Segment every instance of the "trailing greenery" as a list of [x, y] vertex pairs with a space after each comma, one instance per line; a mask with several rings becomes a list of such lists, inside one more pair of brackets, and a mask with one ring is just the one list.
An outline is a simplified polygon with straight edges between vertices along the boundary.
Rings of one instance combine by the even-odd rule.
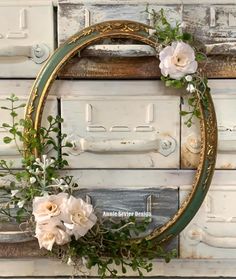
[[143, 221], [137, 221], [135, 217], [130, 217], [126, 220], [123, 219], [118, 222], [114, 222], [110, 219], [101, 221], [101, 219], [96, 224], [85, 236], [77, 240], [73, 239], [69, 244], [61, 249], [54, 250], [53, 253], [60, 256], [64, 262], [70, 262], [78, 271], [82, 261], [89, 270], [93, 267], [97, 267], [99, 276], [102, 278], [109, 276], [114, 278], [118, 276], [117, 266], [120, 266], [121, 274], [127, 274], [128, 269], [137, 272], [140, 277], [143, 277], [143, 269], [147, 272], [152, 271], [153, 265], [152, 260], [156, 258], [161, 258], [168, 262], [173, 258], [176, 257], [176, 250], [167, 251], [161, 246], [153, 241], [146, 240], [145, 238], [140, 238], [140, 241], [134, 240], [134, 236], [139, 236], [139, 234], [145, 232], [150, 222], [150, 218], [144, 218]]

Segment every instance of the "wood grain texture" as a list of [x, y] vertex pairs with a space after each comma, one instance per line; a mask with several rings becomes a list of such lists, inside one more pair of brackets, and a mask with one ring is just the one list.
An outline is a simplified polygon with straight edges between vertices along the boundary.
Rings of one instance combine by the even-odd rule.
[[[123, 57], [85, 57], [81, 58], [77, 58], [71, 59], [59, 73], [59, 78], [67, 78], [90, 79], [156, 79], [160, 78], [159, 60], [154, 57], [137, 57], [139, 58], [131, 57], [127, 58]], [[203, 63], [200, 67], [204, 73], [209, 78], [236, 78], [236, 56], [227, 56], [219, 55], [208, 57], [207, 63]]]

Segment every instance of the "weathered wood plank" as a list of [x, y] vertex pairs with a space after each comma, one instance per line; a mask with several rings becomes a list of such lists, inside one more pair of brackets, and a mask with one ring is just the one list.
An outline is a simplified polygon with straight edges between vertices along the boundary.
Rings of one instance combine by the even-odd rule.
[[45, 250], [40, 250], [38, 244], [39, 243], [35, 240], [25, 243], [0, 243], [0, 258], [4, 258], [17, 257], [21, 258], [22, 257], [37, 257], [45, 255]]
[[[198, 275], [196, 278], [206, 278], [208, 277], [213, 278], [217, 275], [222, 277], [217, 278], [235, 278], [235, 270], [236, 260], [232, 259], [195, 259], [194, 261], [191, 259], [173, 259], [170, 263], [166, 263], [162, 260], [157, 260], [153, 261], [153, 271], [149, 273], [144, 273], [144, 276], [155, 278], [179, 278], [183, 277], [188, 278], [194, 278], [192, 274]], [[73, 274], [73, 267], [69, 266], [58, 261], [45, 258], [43, 259], [36, 259], [23, 258], [19, 259], [1, 259], [0, 264], [1, 276], [4, 278], [8, 277], [13, 278], [18, 276], [22, 278], [21, 276], [30, 278], [35, 276], [39, 279], [41, 275], [44, 278], [50, 278], [50, 276], [58, 278], [68, 277], [71, 278], [71, 274]], [[93, 276], [93, 278], [97, 278], [97, 270], [93, 268], [93, 270], [85, 274], [89, 276]], [[135, 272], [129, 271], [128, 275], [132, 278], [137, 278], [138, 276]], [[86, 275], [84, 274], [80, 273], [78, 278]], [[119, 276], [123, 279], [121, 272], [119, 272]]]
[[[137, 58], [133, 57], [129, 58], [123, 57], [86, 57], [82, 58], [75, 58], [69, 61], [59, 73], [59, 78], [67, 78], [90, 79], [158, 79], [160, 76], [159, 61], [154, 57], [139, 57]], [[201, 67], [205, 75], [211, 78], [236, 78], [236, 56], [209, 56], [207, 63], [203, 63]]]

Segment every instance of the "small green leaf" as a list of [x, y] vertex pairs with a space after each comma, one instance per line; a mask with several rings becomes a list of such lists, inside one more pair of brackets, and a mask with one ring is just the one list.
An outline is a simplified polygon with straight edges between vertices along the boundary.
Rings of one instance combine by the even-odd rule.
[[191, 41], [192, 39], [192, 35], [190, 33], [184, 32], [182, 35], [182, 40], [187, 41]]
[[13, 117], [15, 117], [19, 115], [14, 111], [13, 111], [9, 114]]
[[12, 143], [11, 142], [13, 139], [9, 137], [8, 138], [7, 136], [3, 138], [3, 142], [6, 144]]
[[198, 62], [206, 60], [206, 56], [205, 55], [201, 53], [197, 53], [195, 58], [197, 62], [198, 60]]
[[47, 119], [50, 124], [53, 120], [53, 116], [49, 115], [47, 118]]
[[190, 112], [184, 111], [180, 111], [180, 115], [182, 116], [186, 116], [186, 115], [190, 114]]
[[11, 127], [9, 124], [5, 123], [4, 124], [3, 122], [2, 127], [7, 128]]

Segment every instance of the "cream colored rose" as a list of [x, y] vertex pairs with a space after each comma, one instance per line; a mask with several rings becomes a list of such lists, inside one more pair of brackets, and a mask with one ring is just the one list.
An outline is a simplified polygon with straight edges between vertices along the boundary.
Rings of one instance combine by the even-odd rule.
[[160, 67], [162, 75], [166, 77], [169, 75], [170, 78], [174, 79], [179, 80], [186, 75], [189, 74], [195, 73], [198, 65], [195, 59], [195, 54], [193, 49], [187, 44], [183, 42], [173, 42], [171, 45], [166, 47], [161, 51], [159, 55], [160, 63]]
[[33, 201], [33, 214], [35, 217], [36, 222], [41, 222], [49, 220], [51, 217], [58, 216], [58, 218], [61, 213], [61, 206], [66, 202], [68, 198], [68, 194], [64, 193], [60, 193], [60, 194], [42, 197], [36, 197]]
[[48, 221], [40, 223], [36, 223], [36, 234], [35, 236], [38, 240], [40, 248], [44, 248], [50, 251], [51, 251], [54, 244], [55, 243], [59, 245], [63, 245], [67, 243], [71, 240], [69, 234], [64, 230], [66, 230], [63, 224], [59, 220], [55, 218], [51, 218], [50, 221]]
[[64, 212], [62, 219], [67, 230], [66, 230], [70, 235], [74, 235], [77, 240], [80, 237], [85, 235], [88, 231], [90, 229], [93, 227], [97, 220], [97, 217], [94, 215], [93, 210], [93, 206], [85, 202], [81, 199], [80, 198], [76, 199], [75, 197], [71, 196], [70, 196], [66, 203], [63, 206], [63, 214]]

